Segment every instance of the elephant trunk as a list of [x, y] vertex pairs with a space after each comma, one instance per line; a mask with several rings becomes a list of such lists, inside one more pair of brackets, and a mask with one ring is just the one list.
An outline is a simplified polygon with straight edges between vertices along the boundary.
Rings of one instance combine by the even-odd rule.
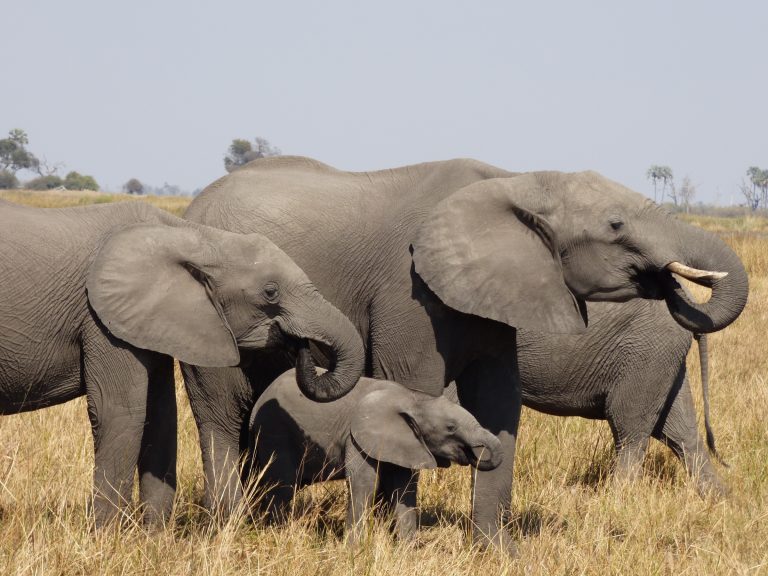
[[494, 435], [481, 427], [479, 431], [471, 445], [471, 453], [470, 463], [478, 469], [482, 471], [486, 471], [494, 469], [499, 466], [502, 460], [502, 449], [500, 440]]
[[[737, 318], [746, 304], [748, 293], [748, 279], [747, 274], [738, 256], [719, 238], [698, 228], [680, 225], [678, 231], [685, 244], [680, 253], [687, 254], [682, 262], [669, 262], [663, 275], [664, 293], [669, 311], [678, 324], [690, 331], [697, 333], [709, 333], [723, 329]], [[692, 300], [670, 272], [678, 273], [695, 283], [712, 288], [712, 293], [709, 301], [700, 304]]]
[[[351, 321], [337, 309], [323, 300], [325, 305], [318, 308], [323, 311], [310, 320], [302, 320], [300, 326], [293, 326], [286, 331], [300, 340], [297, 350], [296, 372], [299, 388], [311, 400], [322, 402], [333, 401], [347, 394], [354, 386], [362, 375], [364, 360], [364, 350], [362, 340]], [[309, 349], [308, 339], [329, 345], [331, 354], [331, 365], [328, 371], [318, 375]]]

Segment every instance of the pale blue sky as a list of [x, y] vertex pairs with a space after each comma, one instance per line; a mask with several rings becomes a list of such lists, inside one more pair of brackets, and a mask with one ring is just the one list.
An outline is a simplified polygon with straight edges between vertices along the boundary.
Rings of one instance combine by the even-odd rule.
[[653, 195], [644, 173], [650, 164], [669, 164], [679, 180], [688, 173], [705, 201], [739, 202], [738, 185], [750, 164], [768, 168], [768, 75], [767, 3], [759, 1], [527, 2], [407, 1], [242, 2], [59, 0], [1, 0], [2, 88], [0, 92], [0, 134], [18, 126], [29, 132], [31, 151], [84, 173], [115, 190], [132, 176], [155, 186], [167, 181], [189, 190], [202, 187], [224, 173], [222, 158], [232, 138], [263, 136], [287, 153], [308, 155], [343, 169], [366, 170], [461, 156], [472, 157], [513, 170], [570, 170], [594, 169], [637, 190]]

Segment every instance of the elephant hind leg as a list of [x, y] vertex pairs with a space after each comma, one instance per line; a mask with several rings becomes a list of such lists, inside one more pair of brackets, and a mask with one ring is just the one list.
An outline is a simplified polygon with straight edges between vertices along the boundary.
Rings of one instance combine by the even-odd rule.
[[695, 481], [698, 492], [703, 495], [710, 495], [718, 498], [728, 495], [728, 489], [713, 466], [704, 440], [698, 431], [694, 404], [688, 379], [683, 371], [680, 377], [680, 381], [671, 392], [669, 407], [663, 414], [653, 436], [668, 445], [675, 454], [683, 463], [689, 476]]
[[613, 435], [616, 449], [616, 460], [614, 475], [618, 481], [626, 480], [633, 481], [639, 478], [642, 472], [642, 465], [648, 446], [649, 439], [658, 426], [665, 408], [665, 402], [678, 372], [685, 370], [670, 362], [651, 366], [633, 366], [625, 371], [615, 385], [606, 399], [606, 416]]
[[144, 506], [144, 523], [149, 526], [161, 526], [169, 520], [172, 510], [176, 487], [177, 429], [177, 417], [173, 363], [170, 357], [159, 356], [151, 374], [147, 394], [146, 420], [141, 441], [141, 451], [138, 464], [140, 500]]
[[616, 442], [616, 461], [614, 471], [614, 476], [617, 481], [635, 481], [640, 477], [642, 470], [642, 464], [647, 450], [648, 442], [648, 437]]

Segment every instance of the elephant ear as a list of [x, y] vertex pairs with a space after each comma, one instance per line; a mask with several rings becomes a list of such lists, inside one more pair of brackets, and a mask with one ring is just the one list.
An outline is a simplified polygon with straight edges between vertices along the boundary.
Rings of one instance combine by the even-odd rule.
[[392, 384], [391, 388], [377, 390], [367, 394], [357, 406], [352, 420], [350, 429], [353, 442], [364, 454], [373, 459], [412, 469], [428, 469], [437, 467], [436, 460], [425, 444], [413, 415], [415, 400], [414, 394], [400, 385]]
[[110, 237], [99, 251], [90, 267], [86, 284], [89, 302], [103, 324], [114, 336], [137, 347], [170, 355], [186, 363], [208, 367], [233, 366], [239, 364], [239, 353], [236, 340], [214, 296], [209, 278], [203, 270], [215, 269], [216, 256], [197, 228], [142, 224], [123, 229]]
[[459, 311], [499, 321], [514, 327], [554, 333], [578, 333], [586, 328], [586, 306], [571, 293], [565, 282], [555, 232], [544, 217], [537, 215], [536, 208], [543, 209], [549, 196], [535, 173], [515, 177], [492, 179], [474, 183], [459, 190], [438, 204], [423, 224], [413, 244], [413, 260], [416, 271], [434, 293], [447, 305]]

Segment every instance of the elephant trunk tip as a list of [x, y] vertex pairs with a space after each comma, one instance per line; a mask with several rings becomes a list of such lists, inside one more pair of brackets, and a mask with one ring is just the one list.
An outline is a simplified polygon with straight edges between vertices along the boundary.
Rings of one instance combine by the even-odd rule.
[[327, 371], [319, 373], [312, 358], [308, 340], [302, 338], [297, 345], [296, 368], [296, 381], [302, 393], [312, 400], [319, 402], [328, 402], [336, 400], [348, 393], [359, 379], [360, 373], [354, 378], [345, 377], [352, 385], [348, 385], [341, 381], [334, 371]]
[[503, 452], [501, 446], [501, 442], [495, 436], [491, 436], [491, 439], [476, 445], [471, 446], [473, 464], [478, 470], [485, 471], [492, 470], [496, 468], [501, 464]]

